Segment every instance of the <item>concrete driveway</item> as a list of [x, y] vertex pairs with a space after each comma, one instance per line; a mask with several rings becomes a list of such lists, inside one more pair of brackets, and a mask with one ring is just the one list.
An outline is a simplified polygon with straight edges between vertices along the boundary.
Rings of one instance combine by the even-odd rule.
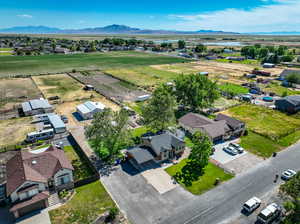
[[142, 172], [142, 176], [146, 179], [147, 182], [153, 186], [155, 190], [156, 190], [161, 194], [163, 194], [175, 188], [180, 185], [175, 183], [167, 172], [161, 167], [158, 167], [160, 168], [145, 170], [147, 171]]
[[44, 210], [37, 211], [25, 216], [21, 218], [16, 221], [17, 224], [51, 224], [50, 218], [49, 216], [48, 209], [42, 209]]
[[211, 160], [212, 159], [223, 165], [236, 159], [248, 153], [245, 150], [243, 153], [235, 155], [232, 155], [224, 151], [223, 148], [224, 147], [228, 146], [231, 142], [237, 142], [237, 140], [231, 140], [233, 141], [229, 141], [222, 143], [218, 144], [214, 146], [215, 150], [214, 154], [211, 156]]

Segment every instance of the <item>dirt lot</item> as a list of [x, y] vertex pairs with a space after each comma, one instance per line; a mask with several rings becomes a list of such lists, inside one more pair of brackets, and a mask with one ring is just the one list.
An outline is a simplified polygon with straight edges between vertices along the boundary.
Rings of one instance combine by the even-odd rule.
[[5, 120], [1, 120], [0, 123], [0, 147], [17, 144], [21, 142], [26, 138], [26, 134], [35, 130], [35, 125], [31, 124], [31, 117], [28, 117], [24, 118], [20, 118]]
[[139, 96], [144, 95], [147, 93], [143, 91], [138, 89], [137, 87], [126, 82], [120, 81], [121, 80], [115, 78], [108, 75], [106, 75], [101, 72], [93, 71], [95, 72], [83, 73], [72, 73], [71, 75], [75, 77], [83, 82], [87, 84], [91, 84], [92, 85], [103, 95], [121, 102], [126, 101], [134, 101]]
[[[77, 100], [90, 98], [90, 97], [92, 93], [83, 90], [83, 85], [72, 78], [66, 74], [56, 74], [56, 75], [34, 76], [33, 79], [41, 91], [42, 91], [46, 98], [48, 98], [52, 96], [59, 96], [62, 101], [65, 102]], [[93, 94], [94, 95], [97, 93]]]
[[[213, 61], [198, 61], [196, 62], [176, 64], [156, 65], [152, 65], [151, 67], [172, 72], [188, 74], [191, 73], [201, 72], [205, 71], [210, 73], [209, 76], [214, 79], [222, 79], [233, 83], [240, 84], [245, 81], [243, 77], [244, 73], [250, 73], [255, 67], [255, 66], [243, 64], [233, 63], [224, 63]], [[283, 68], [273, 68], [264, 70], [271, 72], [273, 76], [274, 75], [279, 75], [283, 70]]]
[[[68, 117], [70, 126], [71, 125], [76, 125], [79, 123], [73, 115], [74, 112], [76, 112], [76, 106], [86, 101], [84, 100], [81, 101], [66, 102], [56, 106], [56, 112], [62, 115], [66, 115]], [[104, 97], [96, 97], [89, 100], [96, 102], [100, 102], [102, 103], [109, 108], [110, 108], [114, 111], [116, 111], [120, 109], [120, 107], [112, 102], [108, 100]]]
[[32, 99], [41, 97], [42, 96], [40, 92], [36, 87], [33, 82], [30, 78], [17, 78], [15, 79], [0, 79], [0, 110], [8, 110], [12, 109], [15, 105], [28, 100], [28, 99]]

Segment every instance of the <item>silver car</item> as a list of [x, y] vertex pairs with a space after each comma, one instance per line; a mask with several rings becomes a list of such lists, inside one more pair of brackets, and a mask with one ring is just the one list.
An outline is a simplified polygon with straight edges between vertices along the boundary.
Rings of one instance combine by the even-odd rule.
[[232, 155], [237, 155], [238, 153], [238, 151], [234, 148], [231, 146], [226, 146], [228, 147], [224, 147], [223, 150], [228, 153]]
[[282, 179], [284, 180], [288, 180], [292, 178], [292, 177], [296, 175], [296, 171], [289, 169], [285, 171], [284, 171], [281, 176]]
[[234, 148], [239, 152], [237, 153], [243, 153], [244, 151], [244, 150], [239, 144], [233, 143], [231, 143], [228, 145]]

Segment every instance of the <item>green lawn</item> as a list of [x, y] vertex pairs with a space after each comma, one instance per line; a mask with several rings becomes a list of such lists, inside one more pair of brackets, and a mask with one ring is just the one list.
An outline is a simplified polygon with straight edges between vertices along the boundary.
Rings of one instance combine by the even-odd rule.
[[1, 52], [0, 50], [0, 56], [10, 56], [14, 54], [11, 52]]
[[257, 134], [250, 131], [249, 131], [247, 136], [245, 136], [241, 137], [241, 141], [240, 145], [248, 151], [262, 157], [268, 158], [269, 157], [274, 153], [272, 152], [277, 152], [281, 150], [281, 146], [274, 141], [271, 140], [267, 138]]
[[97, 181], [92, 183], [76, 188], [76, 193], [73, 198], [64, 205], [56, 209], [49, 212], [52, 224], [76, 224], [91, 223], [100, 215], [109, 209], [115, 206], [114, 203], [100, 182]]
[[300, 119], [298, 119], [275, 110], [268, 109], [268, 108], [251, 104], [244, 104], [239, 106], [233, 107], [225, 112], [236, 118], [245, 122], [249, 130], [259, 134], [267, 137], [272, 140], [278, 140], [281, 138], [291, 134], [300, 129]]
[[143, 102], [126, 102], [125, 104], [129, 107], [136, 112], [136, 113], [141, 115], [142, 111], [142, 107], [145, 103], [145, 101], [141, 101]]
[[220, 98], [216, 100], [213, 104], [213, 107], [223, 109], [221, 108], [226, 108], [236, 105], [240, 103], [240, 101], [231, 99], [223, 98], [225, 97], [220, 97]]
[[279, 83], [273, 83], [266, 85], [262, 85], [262, 87], [263, 91], [272, 92], [274, 92], [276, 95], [281, 96], [286, 93], [288, 95], [295, 95], [300, 94], [300, 91], [290, 89], [280, 85]]
[[255, 65], [259, 65], [259, 61], [257, 60], [248, 59], [241, 61], [237, 61], [225, 59], [216, 59], [216, 61], [221, 62], [229, 63], [229, 62], [242, 64]]
[[13, 49], [11, 48], [0, 48], [0, 52], [3, 51], [13, 51]]
[[[183, 187], [192, 193], [196, 195], [199, 195], [215, 187], [214, 183], [215, 183], [216, 178], [218, 178], [222, 181], [226, 181], [234, 177], [230, 174], [224, 172], [223, 170], [211, 163], [209, 163], [207, 167], [205, 169], [205, 174], [199, 178], [199, 180], [193, 182], [191, 186], [186, 186], [182, 184]], [[181, 161], [181, 162], [166, 169], [166, 172], [171, 176], [173, 176], [178, 172], [186, 165], [187, 159], [185, 159]]]
[[67, 157], [71, 162], [71, 163], [74, 168], [74, 180], [76, 181], [84, 179], [93, 175], [93, 172], [85, 161], [78, 156], [80, 155], [77, 154], [72, 146], [65, 146], [64, 149], [65, 153]]
[[148, 128], [144, 127], [146, 126], [141, 126], [141, 127], [133, 129], [132, 131], [132, 135], [134, 138], [138, 137], [142, 137], [141, 136], [149, 131]]
[[230, 94], [234, 96], [242, 94], [245, 94], [249, 92], [250, 91], [246, 88], [240, 85], [235, 84], [231, 83], [226, 83], [218, 85], [218, 88], [222, 91]]
[[178, 63], [190, 60], [153, 54], [149, 54], [138, 52], [110, 52], [106, 53], [79, 54], [65, 55], [53, 55], [31, 56], [1, 57], [0, 70], [0, 77], [9, 74], [34, 74], [70, 71], [73, 69], [83, 70], [92, 69], [99, 69], [126, 68], [136, 66], [143, 66], [159, 64]]

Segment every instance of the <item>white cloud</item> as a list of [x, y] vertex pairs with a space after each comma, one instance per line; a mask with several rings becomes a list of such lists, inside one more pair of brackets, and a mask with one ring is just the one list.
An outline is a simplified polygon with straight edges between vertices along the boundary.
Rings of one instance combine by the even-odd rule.
[[[300, 0], [274, 0], [269, 4], [248, 10], [244, 9], [224, 9], [226, 10], [207, 12], [194, 15], [169, 15], [169, 18], [178, 20], [177, 29], [179, 26], [181, 30], [188, 30], [209, 29], [242, 32], [260, 32], [283, 31], [300, 31]], [[261, 0], [266, 1], [270, 2], [270, 0]]]
[[33, 18], [33, 16], [28, 14], [21, 14], [16, 16], [19, 16], [17, 17], [26, 18]]

